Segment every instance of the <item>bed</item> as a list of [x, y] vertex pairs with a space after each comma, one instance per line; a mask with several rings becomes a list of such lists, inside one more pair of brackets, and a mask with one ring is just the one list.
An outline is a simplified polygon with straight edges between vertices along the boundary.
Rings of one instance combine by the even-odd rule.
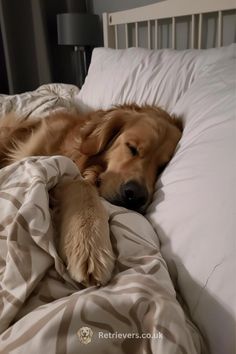
[[[56, 235], [50, 205], [50, 190], [62, 180], [80, 178], [79, 171], [72, 161], [62, 156], [48, 157], [29, 157], [0, 171], [0, 353], [105, 353], [166, 353], [211, 353], [216, 354], [233, 353], [235, 349], [236, 290], [235, 286], [236, 174], [235, 158], [236, 112], [236, 44], [223, 46], [225, 16], [235, 16], [235, 1], [212, 0], [193, 2], [181, 0], [175, 1], [169, 0], [140, 8], [103, 15], [104, 48], [95, 48], [88, 74], [81, 90], [72, 85], [55, 84], [43, 85], [34, 91], [12, 96], [0, 95], [0, 116], [13, 112], [29, 119], [43, 117], [56, 110], [86, 111], [126, 103], [159, 105], [184, 121], [184, 133], [173, 158], [157, 181], [155, 194], [145, 216], [104, 202], [108, 211], [112, 244], [117, 258], [114, 274], [107, 286], [85, 288], [71, 280], [56, 248]], [[178, 26], [186, 16], [188, 33], [186, 41], [191, 49], [178, 51]], [[206, 31], [206, 16], [217, 25], [213, 37], [216, 48], [201, 49], [208, 40], [204, 38]], [[162, 49], [165, 39], [172, 49]], [[146, 37], [145, 49], [139, 46]]]

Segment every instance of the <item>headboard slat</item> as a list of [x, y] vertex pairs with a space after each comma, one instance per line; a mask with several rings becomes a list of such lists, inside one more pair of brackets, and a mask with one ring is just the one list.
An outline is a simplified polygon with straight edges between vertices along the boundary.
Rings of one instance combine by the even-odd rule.
[[113, 26], [115, 27], [115, 47], [117, 50], [118, 46], [118, 26], [117, 25]]
[[175, 49], [176, 46], [175, 42], [176, 34], [175, 28], [176, 29], [175, 17], [172, 17], [172, 49]]
[[125, 24], [125, 46], [127, 49], [129, 45], [128, 34], [128, 24]]
[[155, 20], [155, 28], [154, 32], [155, 30], [154, 35], [154, 48], [157, 49], [158, 49], [158, 20]]
[[135, 22], [135, 46], [138, 47], [138, 22]]
[[147, 22], [148, 26], [148, 32], [147, 36], [148, 42], [148, 49], [151, 49], [151, 21], [149, 21]]
[[195, 47], [195, 25], [196, 27], [195, 20], [195, 16], [194, 13], [191, 17], [191, 49], [194, 49]]
[[219, 11], [218, 14], [218, 46], [219, 48], [222, 44], [222, 11]]
[[201, 49], [202, 45], [202, 13], [199, 14], [198, 25], [198, 49]]

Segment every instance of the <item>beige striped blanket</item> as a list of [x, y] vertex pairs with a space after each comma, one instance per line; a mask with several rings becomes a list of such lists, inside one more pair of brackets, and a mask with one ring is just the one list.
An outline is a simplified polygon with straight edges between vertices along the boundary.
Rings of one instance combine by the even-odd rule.
[[157, 354], [180, 353], [192, 354], [201, 352], [201, 339], [197, 330], [186, 317], [177, 300], [165, 263], [160, 254], [157, 236], [152, 227], [144, 217], [134, 212], [107, 204], [110, 216], [110, 227], [112, 243], [117, 259], [114, 275], [107, 286], [85, 288], [71, 280], [63, 263], [59, 257], [55, 245], [55, 233], [52, 225], [49, 198], [51, 189], [59, 182], [67, 178], [80, 178], [78, 169], [70, 159], [59, 157], [49, 157], [29, 158], [0, 170], [0, 337], [0, 353], [54, 353], [59, 354], [74, 353], [153, 353]]

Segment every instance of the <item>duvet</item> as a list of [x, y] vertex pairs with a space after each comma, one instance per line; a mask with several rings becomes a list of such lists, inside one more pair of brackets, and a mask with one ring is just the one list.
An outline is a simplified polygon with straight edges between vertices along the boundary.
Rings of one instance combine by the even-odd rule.
[[[109, 213], [110, 235], [117, 259], [112, 280], [104, 287], [85, 287], [71, 280], [64, 265], [57, 252], [57, 237], [56, 226], [52, 222], [50, 203], [50, 190], [65, 179], [81, 178], [79, 171], [72, 161], [62, 156], [53, 157], [31, 157], [0, 170], [0, 353], [95, 353], [153, 353], [157, 354], [180, 353], [192, 354], [204, 352], [204, 345], [199, 331], [190, 320], [177, 299], [165, 262], [160, 254], [158, 238], [150, 223], [140, 214], [104, 202]], [[77, 88], [67, 85], [48, 85], [34, 92], [18, 96], [0, 96], [1, 114], [14, 110], [25, 116], [43, 115], [53, 109], [76, 109], [73, 102], [73, 95]]]

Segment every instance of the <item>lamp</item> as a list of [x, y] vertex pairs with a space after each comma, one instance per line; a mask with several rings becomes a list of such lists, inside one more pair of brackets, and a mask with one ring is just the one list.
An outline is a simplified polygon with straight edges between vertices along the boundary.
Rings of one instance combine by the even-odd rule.
[[87, 73], [88, 65], [88, 50], [90, 47], [94, 47], [100, 44], [99, 17], [98, 15], [89, 14], [85, 13], [63, 13], [57, 15], [57, 22], [58, 44], [61, 45], [71, 45], [74, 47], [75, 65], [75, 69], [76, 83], [80, 88], [84, 81], [85, 77]]

